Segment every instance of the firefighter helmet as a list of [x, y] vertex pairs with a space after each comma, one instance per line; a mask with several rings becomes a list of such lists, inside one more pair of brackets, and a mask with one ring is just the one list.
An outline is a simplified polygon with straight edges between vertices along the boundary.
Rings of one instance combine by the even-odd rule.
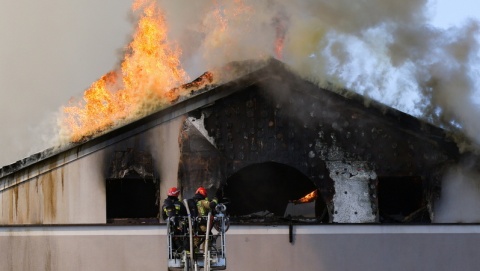
[[175, 187], [171, 187], [168, 191], [168, 196], [171, 196], [178, 197], [179, 193], [180, 195], [180, 190], [179, 190]]
[[207, 197], [207, 190], [203, 187], [199, 187], [196, 191], [195, 193], [197, 194], [201, 194], [202, 196]]

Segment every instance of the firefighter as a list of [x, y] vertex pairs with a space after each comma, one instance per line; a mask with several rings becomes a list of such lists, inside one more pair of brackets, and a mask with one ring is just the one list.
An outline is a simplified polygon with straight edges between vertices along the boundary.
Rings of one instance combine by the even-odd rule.
[[187, 216], [187, 211], [183, 203], [179, 199], [180, 190], [176, 187], [171, 187], [168, 191], [168, 197], [165, 199], [162, 207], [163, 211], [163, 219], [165, 220], [169, 219], [171, 228], [175, 236], [173, 239], [173, 249], [175, 250], [182, 251], [186, 246], [186, 238], [184, 235], [186, 231], [185, 228], [185, 222], [183, 218], [179, 218]]
[[207, 190], [203, 187], [202, 186], [197, 189], [193, 198], [194, 201], [196, 206], [198, 216], [207, 216], [210, 210], [214, 211], [217, 204], [218, 204], [218, 200], [215, 198], [211, 201], [208, 199]]
[[[201, 218], [207, 216], [210, 211], [214, 211], [217, 204], [218, 204], [218, 200], [215, 198], [210, 201], [207, 196], [207, 190], [202, 186], [197, 189], [193, 198], [188, 200], [188, 204], [190, 211], [191, 215], [194, 217], [198, 216], [200, 220], [196, 225], [196, 232], [200, 235], [206, 235], [207, 224], [206, 219]], [[195, 249], [199, 249], [201, 244], [204, 242], [204, 237], [194, 236], [194, 245]], [[212, 218], [213, 221], [213, 215]]]
[[165, 220], [168, 218], [170, 218], [178, 216], [185, 216], [188, 214], [184, 205], [179, 199], [180, 190], [176, 187], [171, 187], [168, 191], [168, 197], [165, 199], [162, 207], [163, 211], [163, 219]]

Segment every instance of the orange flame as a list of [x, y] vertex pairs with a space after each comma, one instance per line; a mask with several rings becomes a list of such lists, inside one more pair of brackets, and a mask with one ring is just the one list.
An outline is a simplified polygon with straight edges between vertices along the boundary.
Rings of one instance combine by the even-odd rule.
[[288, 19], [283, 13], [279, 13], [278, 15], [273, 18], [273, 25], [275, 29], [276, 33], [275, 48], [275, 54], [278, 59], [282, 60], [283, 58], [283, 52], [286, 33], [287, 29]]
[[146, 115], [162, 105], [167, 104], [177, 99], [181, 92], [171, 90], [188, 79], [186, 73], [180, 66], [180, 59], [181, 51], [177, 48], [171, 48], [167, 40], [167, 28], [163, 14], [156, 6], [156, 0], [135, 0], [132, 6], [133, 11], [142, 11], [132, 41], [129, 45], [120, 69], [108, 73], [95, 82], [84, 93], [82, 102], [70, 102], [70, 106], [63, 108], [63, 117], [60, 121], [64, 131], [72, 142], [77, 142], [127, 121]]
[[318, 190], [316, 189], [303, 197], [297, 200], [294, 200], [293, 203], [297, 204], [308, 203], [313, 202], [318, 196]]

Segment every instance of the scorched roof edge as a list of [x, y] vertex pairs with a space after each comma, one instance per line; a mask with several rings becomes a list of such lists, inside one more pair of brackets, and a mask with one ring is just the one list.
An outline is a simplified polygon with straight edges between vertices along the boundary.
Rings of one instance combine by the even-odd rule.
[[[246, 65], [250, 65], [257, 68], [249, 70], [248, 72], [227, 82], [220, 85], [205, 87], [194, 92], [188, 96], [168, 106], [132, 122], [80, 142], [76, 143], [72, 143], [59, 147], [52, 147], [0, 168], [0, 179], [47, 159], [52, 158], [64, 152], [77, 149], [77, 153], [90, 148], [95, 145], [98, 145], [95, 151], [102, 149], [121, 140], [152, 128], [162, 123], [184, 114], [212, 103], [217, 100], [223, 98], [248, 86], [265, 80], [273, 75], [279, 76], [280, 72], [284, 73], [288, 73], [304, 81], [309, 81], [300, 77], [285, 64], [273, 58], [269, 58], [267, 61], [261, 61], [253, 60], [241, 62], [232, 62], [239, 67]], [[322, 87], [318, 88], [328, 92], [359, 103], [369, 110], [374, 110], [381, 114], [393, 116], [398, 122], [407, 119], [413, 119], [422, 125], [426, 125], [439, 136], [444, 139], [444, 130], [405, 113], [368, 98], [369, 107], [365, 105], [366, 97], [349, 90], [343, 89], [336, 91]], [[118, 139], [113, 142], [108, 142], [108, 144], [102, 144], [115, 137]], [[88, 154], [87, 153], [77, 157], [77, 159]], [[123, 133], [125, 136], [118, 137]]]
[[[235, 65], [239, 67], [243, 65], [253, 67], [244, 74], [220, 85], [209, 86], [193, 91], [186, 97], [180, 99], [170, 105], [141, 118], [126, 124], [84, 140], [80, 142], [66, 144], [62, 146], [55, 146], [29, 156], [14, 163], [3, 166], [0, 170], [0, 180], [16, 172], [63, 153], [75, 149], [79, 152], [95, 145], [99, 145], [123, 133], [128, 133], [128, 136], [122, 137], [114, 142], [98, 147], [95, 151], [106, 147], [119, 141], [152, 128], [162, 123], [189, 112], [212, 103], [217, 100], [222, 98], [264, 79], [271, 75], [272, 67], [277, 69], [285, 64], [271, 58], [266, 61], [262, 61], [252, 60], [240, 62], [234, 62], [228, 65]], [[188, 83], [183, 86], [191, 84]]]

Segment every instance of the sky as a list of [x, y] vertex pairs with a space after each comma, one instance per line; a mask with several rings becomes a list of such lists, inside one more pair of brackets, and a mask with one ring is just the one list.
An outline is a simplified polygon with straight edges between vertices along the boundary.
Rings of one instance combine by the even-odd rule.
[[[65, 106], [72, 97], [80, 97], [84, 90], [88, 88], [92, 82], [118, 65], [123, 54], [123, 50], [130, 40], [134, 25], [130, 10], [132, 0], [113, 0], [95, 1], [91, 0], [73, 1], [59, 1], [51, 0], [37, 1], [15, 0], [0, 0], [0, 96], [0, 123], [2, 128], [0, 134], [0, 166], [13, 163], [30, 155], [51, 147], [58, 132], [56, 128], [57, 114], [61, 106]], [[438, 0], [431, 12], [432, 24], [440, 29], [446, 30], [464, 24], [467, 17], [480, 19], [480, 2], [473, 0]], [[200, 71], [190, 67], [184, 67], [191, 73], [191, 77], [195, 78]], [[195, 61], [191, 59], [190, 66], [194, 66]], [[185, 12], [179, 9], [179, 13]]]
[[446, 28], [458, 25], [463, 23], [466, 18], [473, 18], [480, 19], [480, 3], [475, 0], [464, 0], [456, 1], [440, 0], [435, 4], [435, 13], [433, 16], [432, 23], [437, 26], [442, 28]]

